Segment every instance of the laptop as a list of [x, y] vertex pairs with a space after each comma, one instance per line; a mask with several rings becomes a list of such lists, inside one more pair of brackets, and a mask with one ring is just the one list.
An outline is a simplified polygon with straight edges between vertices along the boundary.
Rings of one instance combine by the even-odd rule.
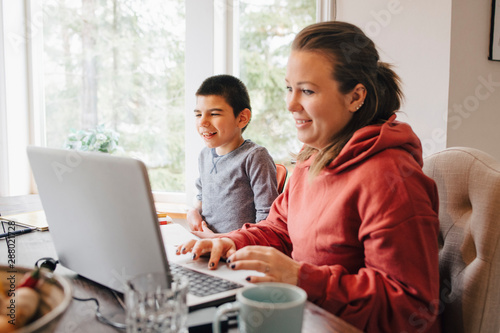
[[[180, 270], [190, 275], [190, 286], [187, 301], [190, 310], [216, 305], [233, 300], [237, 291], [249, 283], [244, 280], [250, 274], [259, 274], [254, 271], [233, 271], [221, 262], [217, 270], [208, 270], [208, 259], [193, 261], [190, 254], [178, 256], [174, 254], [176, 246], [195, 236], [182, 226], [174, 224], [160, 226], [157, 215], [146, 167], [142, 161], [133, 158], [113, 156], [105, 153], [96, 153], [29, 146], [27, 152], [58, 258], [60, 264], [82, 276], [119, 292], [123, 292], [126, 280], [138, 274], [149, 272], [159, 272], [181, 274]], [[202, 284], [215, 285], [212, 279], [217, 279], [221, 290], [212, 287], [208, 294], [196, 289]]]

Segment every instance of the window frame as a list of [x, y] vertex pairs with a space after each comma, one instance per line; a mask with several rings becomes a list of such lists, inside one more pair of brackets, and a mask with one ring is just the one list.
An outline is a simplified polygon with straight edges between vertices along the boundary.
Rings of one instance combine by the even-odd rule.
[[[0, 17], [3, 22], [0, 27], [0, 196], [22, 195], [36, 192], [25, 150], [26, 145], [45, 145], [45, 116], [42, 78], [43, 64], [40, 54], [43, 54], [43, 15], [41, 11], [40, 0], [28, 0], [22, 1], [0, 0]], [[238, 41], [236, 28], [238, 24], [234, 14], [238, 12], [239, 0], [188, 0], [186, 4], [185, 110], [185, 167], [185, 193], [161, 192], [153, 192], [156, 201], [163, 202], [192, 204], [195, 197], [194, 182], [198, 175], [197, 158], [203, 144], [196, 136], [190, 135], [196, 131], [191, 115], [195, 105], [195, 92], [200, 82], [208, 76], [224, 73], [238, 75], [238, 69], [236, 48], [232, 41]], [[316, 22], [335, 19], [336, 0], [316, 0]], [[12, 45], [12, 35], [20, 40], [17, 50]], [[6, 83], [17, 82], [14, 95], [12, 86]], [[15, 67], [15, 71], [7, 70]]]
[[27, 6], [24, 1], [18, 1], [0, 0], [0, 196], [18, 195], [30, 193], [31, 185], [29, 165], [25, 151], [25, 147], [31, 143], [31, 133], [33, 133], [29, 111], [31, 110], [31, 102], [29, 69], [28, 46], [29, 37], [32, 30], [28, 22], [26, 12]]

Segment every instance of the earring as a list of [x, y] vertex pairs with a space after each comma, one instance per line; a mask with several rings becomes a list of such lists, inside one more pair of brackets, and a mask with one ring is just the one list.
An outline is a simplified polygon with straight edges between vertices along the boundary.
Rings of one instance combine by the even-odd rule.
[[364, 102], [363, 102], [357, 106], [356, 110], [358, 110], [363, 106]]

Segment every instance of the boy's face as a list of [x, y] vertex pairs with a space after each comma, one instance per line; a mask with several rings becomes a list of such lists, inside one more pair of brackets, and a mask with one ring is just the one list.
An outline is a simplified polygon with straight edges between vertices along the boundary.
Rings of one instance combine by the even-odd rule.
[[196, 120], [196, 124], [197, 130], [208, 148], [216, 148], [217, 155], [225, 155], [240, 146], [243, 142], [242, 134], [241, 130], [248, 122], [247, 116], [250, 111], [246, 109], [237, 117], [234, 116], [233, 109], [226, 101], [223, 97], [216, 95], [210, 95], [206, 96], [197, 96], [197, 103], [194, 111]]

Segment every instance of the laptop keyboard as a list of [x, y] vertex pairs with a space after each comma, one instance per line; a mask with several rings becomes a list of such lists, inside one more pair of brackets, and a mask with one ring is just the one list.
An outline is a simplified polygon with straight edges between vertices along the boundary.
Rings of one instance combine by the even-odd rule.
[[170, 264], [171, 273], [175, 275], [180, 275], [188, 278], [189, 284], [189, 293], [199, 297], [203, 297], [238, 288], [243, 287], [243, 285], [221, 278], [209, 275], [199, 272], [188, 269], [174, 263]]

